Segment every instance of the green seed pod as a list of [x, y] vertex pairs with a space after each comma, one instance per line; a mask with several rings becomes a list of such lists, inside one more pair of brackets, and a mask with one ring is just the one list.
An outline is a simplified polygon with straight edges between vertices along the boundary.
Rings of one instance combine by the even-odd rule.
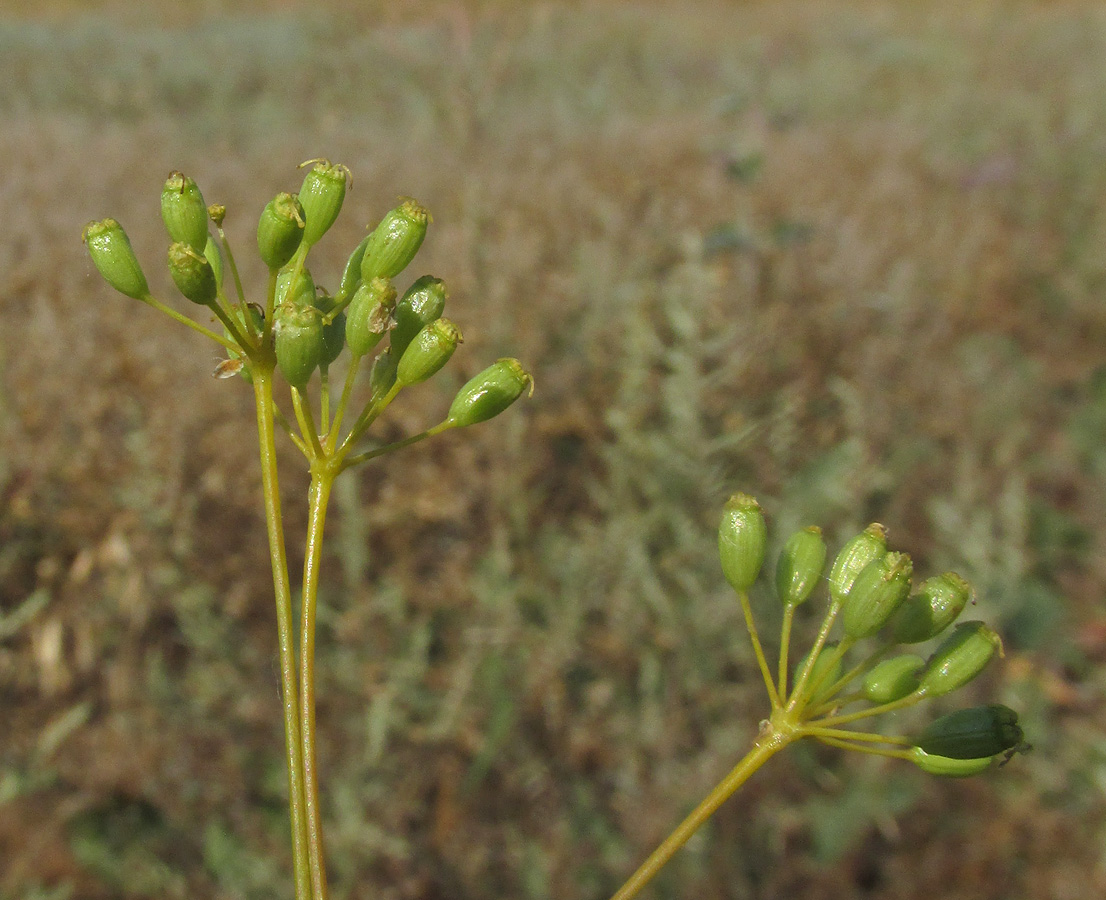
[[346, 320], [345, 312], [340, 313], [327, 325], [326, 318], [334, 308], [335, 304], [333, 298], [322, 292], [315, 298], [314, 305], [320, 314], [322, 323], [323, 345], [319, 363], [320, 368], [328, 368], [340, 355], [345, 346]]
[[980, 620], [958, 624], [931, 656], [920, 682], [919, 691], [931, 696], [940, 696], [951, 692], [972, 680], [980, 673], [997, 651], [1001, 655], [1002, 649], [1001, 640], [995, 631]]
[[832, 601], [838, 604], [842, 603], [860, 572], [871, 562], [887, 552], [886, 531], [880, 523], [872, 523], [862, 532], [846, 543], [835, 559], [829, 575], [829, 586]]
[[377, 277], [394, 278], [411, 262], [424, 239], [429, 219], [428, 212], [414, 200], [407, 198], [397, 207], [385, 215], [372, 234], [363, 256], [361, 274], [362, 281], [367, 282]]
[[995, 704], [958, 710], [941, 717], [930, 724], [916, 741], [916, 745], [928, 754], [957, 759], [975, 759], [995, 756], [1017, 747], [1023, 740], [1023, 732], [1018, 723], [1017, 713], [1005, 705]]
[[827, 552], [820, 528], [812, 526], [794, 533], [785, 544], [778, 561], [776, 572], [776, 589], [781, 602], [786, 606], [796, 606], [804, 602], [816, 587], [824, 568]]
[[371, 393], [374, 398], [382, 397], [395, 385], [397, 369], [397, 361], [390, 348], [380, 353], [374, 360], [370, 372], [369, 382]]
[[842, 609], [842, 625], [845, 635], [854, 640], [870, 637], [880, 630], [907, 597], [911, 586], [912, 564], [910, 557], [904, 553], [889, 552], [869, 563], [857, 576], [846, 596]]
[[724, 575], [734, 590], [740, 593], [747, 591], [757, 578], [763, 563], [767, 540], [767, 528], [761, 508], [754, 498], [742, 493], [734, 493], [726, 503], [718, 532], [719, 554]]
[[301, 306], [286, 301], [277, 308], [274, 319], [275, 349], [278, 367], [290, 385], [301, 390], [305, 388], [312, 374], [319, 364], [323, 350], [323, 337], [321, 316], [313, 306]]
[[353, 294], [361, 282], [361, 266], [365, 250], [371, 236], [366, 236], [360, 243], [347, 260], [335, 299], [342, 303]]
[[315, 160], [312, 168], [305, 177], [298, 196], [306, 217], [306, 224], [302, 240], [312, 247], [330, 229], [340, 212], [350, 180], [350, 171], [345, 165], [332, 165], [328, 160]]
[[161, 215], [172, 242], [185, 243], [198, 253], [203, 254], [208, 238], [208, 211], [201, 193], [194, 180], [178, 172], [173, 172], [169, 176], [163, 188], [161, 199]]
[[298, 199], [292, 194], [282, 192], [267, 204], [259, 219], [257, 234], [259, 253], [264, 263], [271, 269], [279, 269], [290, 261], [301, 243], [305, 228], [304, 212]]
[[423, 382], [435, 374], [448, 362], [462, 338], [460, 331], [453, 323], [446, 319], [438, 319], [421, 330], [400, 357], [395, 378], [403, 387]]
[[958, 759], [928, 754], [919, 747], [914, 747], [909, 751], [911, 761], [925, 772], [944, 777], [966, 777], [979, 774], [994, 765], [994, 757], [987, 757], [976, 759]]
[[955, 573], [949, 572], [928, 579], [922, 583], [918, 592], [906, 600], [893, 621], [893, 636], [896, 643], [909, 644], [918, 643], [931, 639], [949, 627], [960, 614], [971, 596], [971, 587], [966, 581]]
[[214, 302], [217, 291], [216, 279], [212, 266], [202, 252], [194, 249], [188, 244], [181, 242], [170, 244], [168, 251], [168, 263], [171, 276], [178, 289], [186, 298], [199, 305], [209, 305]]
[[920, 656], [904, 654], [886, 660], [876, 665], [865, 676], [862, 689], [863, 696], [872, 703], [877, 705], [896, 701], [914, 692], [919, 684], [919, 673], [925, 665], [925, 660]]
[[209, 236], [204, 249], [204, 255], [211, 267], [214, 273], [217, 286], [221, 287], [223, 283], [223, 264], [221, 251], [217, 242]]
[[116, 290], [134, 299], [143, 299], [149, 296], [148, 284], [125, 232], [117, 221], [110, 217], [100, 221], [90, 223], [85, 227], [82, 236], [94, 265], [107, 282]]
[[345, 338], [355, 358], [364, 356], [378, 344], [387, 332], [396, 299], [396, 291], [389, 280], [377, 278], [368, 283], [362, 283], [357, 289], [347, 310], [345, 326]]
[[422, 276], [414, 282], [396, 304], [393, 316], [395, 323], [391, 333], [390, 344], [394, 351], [400, 357], [414, 338], [426, 325], [442, 316], [445, 307], [447, 296], [443, 281], [431, 276]]
[[533, 379], [517, 359], [503, 358], [474, 377], [459, 390], [450, 407], [446, 420], [454, 427], [462, 427], [485, 421], [498, 415], [515, 402], [528, 387], [533, 391]]
[[300, 306], [314, 306], [317, 290], [311, 274], [305, 266], [300, 267], [299, 276], [293, 289], [291, 283], [296, 267], [290, 264], [279, 270], [276, 281], [275, 300], [277, 305], [286, 302], [292, 302]]
[[[830, 697], [829, 692], [842, 673], [843, 665], [843, 657], [834, 658], [837, 645], [834, 641], [824, 645], [815, 662], [811, 673], [806, 682], [804, 692], [807, 696], [807, 703], [813, 705], [824, 701]], [[795, 676], [796, 680], [809, 661], [810, 653], [809, 651], [795, 668]], [[813, 687], [814, 693], [810, 693]]]

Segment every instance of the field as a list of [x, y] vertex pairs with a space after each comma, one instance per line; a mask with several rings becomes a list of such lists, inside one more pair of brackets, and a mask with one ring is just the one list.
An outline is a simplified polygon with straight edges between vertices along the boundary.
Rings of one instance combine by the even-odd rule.
[[[401, 194], [419, 198], [435, 217], [416, 266], [446, 280], [465, 342], [445, 383], [428, 385], [383, 426], [396, 439], [437, 421], [457, 386], [492, 358], [515, 354], [535, 372], [536, 395], [487, 426], [432, 441], [338, 481], [319, 627], [321, 768], [334, 898], [588, 900], [607, 896], [739, 756], [766, 710], [738, 608], [718, 569], [714, 532], [723, 502], [738, 489], [762, 500], [776, 548], [796, 526], [821, 523], [832, 548], [873, 520], [928, 574], [955, 568], [977, 586], [976, 616], [997, 622], [1007, 654], [954, 705], [996, 699], [1020, 710], [1033, 752], [978, 780], [934, 780], [906, 765], [799, 746], [763, 770], [671, 864], [648, 896], [732, 900], [1018, 900], [1088, 898], [1106, 893], [1106, 68], [1106, 8], [1080, 0], [424, 3], [152, 3], [0, 2], [0, 900], [292, 897], [273, 613], [250, 391], [238, 380], [215, 380], [211, 346], [102, 284], [79, 241], [83, 224], [110, 214], [126, 225], [156, 292], [171, 297], [157, 197], [167, 172], [182, 169], [229, 210], [226, 226], [250, 286], [266, 277], [253, 252], [256, 215], [274, 192], [297, 189], [300, 161], [323, 156], [349, 165], [355, 180], [342, 217], [315, 254], [315, 280], [333, 283], [349, 250]], [[282, 480], [294, 554], [305, 523], [305, 474], [287, 443]], [[756, 605], [773, 621], [768, 589]]]

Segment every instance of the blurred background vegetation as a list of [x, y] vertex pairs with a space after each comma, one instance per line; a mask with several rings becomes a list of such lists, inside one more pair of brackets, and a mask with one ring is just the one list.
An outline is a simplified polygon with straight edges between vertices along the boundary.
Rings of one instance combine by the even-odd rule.
[[[112, 214], [127, 227], [157, 290], [169, 296], [157, 196], [170, 169], [193, 174], [210, 202], [224, 202], [240, 261], [249, 260], [257, 212], [275, 191], [298, 187], [297, 162], [322, 155], [349, 165], [356, 179], [342, 219], [316, 252], [315, 279], [332, 285], [347, 252], [401, 193], [420, 198], [436, 219], [414, 270], [444, 277], [467, 341], [452, 367], [382, 424], [396, 438], [437, 420], [456, 386], [497, 355], [516, 354], [535, 370], [537, 395], [492, 424], [421, 446], [339, 482], [319, 633], [321, 762], [335, 898], [596, 898], [608, 895], [741, 753], [763, 713], [762, 691], [713, 544], [719, 508], [734, 489], [760, 497], [778, 543], [797, 525], [822, 523], [833, 546], [871, 520], [884, 522], [924, 575], [953, 567], [978, 586], [977, 616], [994, 620], [1006, 638], [1006, 659], [955, 705], [990, 697], [1020, 709], [1036, 752], [985, 778], [950, 784], [898, 765], [798, 747], [760, 773], [667, 869], [650, 896], [718, 898], [1087, 898], [1106, 892], [1106, 608], [1106, 10], [1080, 0], [668, 2], [76, 2], [0, 3], [0, 496], [0, 898], [290, 898], [289, 855], [273, 616], [249, 391], [238, 381], [214, 381], [211, 346], [102, 284], [78, 240], [84, 222]], [[283, 474], [293, 554], [304, 523], [304, 476]], [[248, 284], [263, 284], [259, 263], [245, 262]]]

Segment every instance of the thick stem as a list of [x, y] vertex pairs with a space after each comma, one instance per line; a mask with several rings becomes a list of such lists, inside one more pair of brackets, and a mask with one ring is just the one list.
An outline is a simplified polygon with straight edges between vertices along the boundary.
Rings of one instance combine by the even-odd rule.
[[304, 569], [301, 623], [300, 696], [300, 715], [308, 849], [314, 900], [326, 900], [327, 892], [323, 835], [319, 805], [316, 757], [315, 706], [315, 672], [314, 657], [316, 614], [323, 535], [328, 502], [335, 474], [328, 468], [314, 465], [309, 495], [309, 521]]
[[265, 513], [270, 549], [277, 617], [279, 654], [287, 758], [293, 855], [297, 900], [311, 900], [310, 870], [308, 849], [300, 723], [298, 715], [292, 604], [281, 512], [274, 431], [273, 427], [272, 366], [256, 364], [253, 372]]
[[761, 736], [747, 754], [692, 812], [657, 848], [621, 888], [612, 896], [611, 900], [629, 900], [635, 896], [728, 798], [772, 756], [788, 744], [796, 736], [776, 731]]

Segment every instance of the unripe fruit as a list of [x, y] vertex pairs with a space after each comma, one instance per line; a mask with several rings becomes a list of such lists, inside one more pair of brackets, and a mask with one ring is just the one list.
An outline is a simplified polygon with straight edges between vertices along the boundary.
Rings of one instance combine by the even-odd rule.
[[906, 644], [918, 643], [931, 639], [949, 627], [961, 613], [971, 596], [971, 587], [966, 581], [955, 573], [949, 572], [928, 579], [922, 583], [918, 592], [907, 599], [895, 617], [893, 624], [894, 642]]
[[392, 310], [395, 306], [396, 292], [390, 281], [383, 279], [374, 279], [370, 282], [363, 283], [357, 288], [347, 309], [345, 325], [345, 338], [353, 355], [359, 357], [367, 354], [377, 345], [388, 331]]
[[214, 302], [217, 291], [216, 277], [210, 263], [203, 253], [195, 250], [189, 244], [178, 242], [170, 245], [168, 252], [168, 265], [171, 276], [181, 294], [194, 303], [207, 306]]
[[975, 759], [995, 756], [1021, 745], [1024, 733], [1018, 724], [1017, 713], [1002, 704], [995, 704], [958, 710], [941, 717], [930, 724], [916, 741], [916, 745], [929, 754], [958, 759]]
[[872, 703], [877, 705], [893, 702], [914, 692], [919, 684], [919, 672], [925, 667], [925, 660], [920, 656], [904, 654], [883, 661], [872, 668], [865, 676], [862, 689], [863, 696]]
[[446, 364], [462, 339], [461, 333], [453, 323], [446, 319], [438, 319], [421, 330], [403, 353], [399, 361], [396, 373], [396, 379], [401, 385], [410, 386], [427, 380]]
[[953, 691], [974, 679], [988, 663], [997, 651], [1001, 654], [1001, 640], [996, 632], [980, 620], [960, 623], [930, 657], [926, 670], [920, 681], [919, 690], [930, 696], [939, 696]]
[[869, 563], [887, 553], [886, 530], [878, 523], [872, 523], [862, 532], [846, 543], [835, 559], [828, 577], [832, 602], [839, 604], [843, 602], [857, 576]]
[[161, 216], [172, 241], [186, 244], [199, 254], [203, 254], [208, 238], [208, 211], [200, 191], [195, 181], [179, 172], [172, 172], [166, 181], [161, 196]]
[[314, 245], [334, 223], [341, 209], [350, 179], [349, 169], [343, 165], [333, 165], [326, 160], [317, 160], [305, 177], [298, 196], [306, 218], [303, 241], [310, 246]]
[[413, 199], [409, 198], [385, 215], [372, 234], [363, 256], [361, 276], [363, 282], [368, 282], [377, 277], [394, 278], [411, 262], [421, 245], [426, 233], [429, 217], [427, 211]]
[[794, 533], [785, 544], [778, 561], [776, 572], [776, 590], [781, 601], [786, 606], [797, 606], [808, 598], [820, 580], [827, 554], [826, 546], [819, 528], [812, 526]]
[[994, 763], [994, 757], [987, 757], [975, 759], [958, 759], [928, 754], [919, 747], [913, 747], [909, 752], [911, 761], [925, 772], [944, 777], [967, 777], [978, 774], [990, 768]]
[[755, 581], [762, 567], [767, 540], [767, 527], [759, 505], [755, 499], [743, 493], [734, 493], [725, 505], [718, 532], [719, 555], [724, 575], [734, 590], [740, 593], [748, 590]]
[[374, 360], [370, 370], [369, 382], [372, 398], [378, 398], [389, 392], [395, 383], [398, 362], [390, 347], [378, 355]]
[[842, 609], [842, 626], [845, 634], [849, 639], [857, 640], [874, 635], [888, 620], [909, 594], [911, 583], [912, 563], [908, 554], [889, 552], [869, 563], [857, 576], [845, 598]]
[[395, 323], [390, 336], [390, 346], [400, 358], [412, 340], [424, 327], [442, 316], [447, 298], [446, 290], [442, 281], [431, 276], [422, 276], [413, 283], [395, 305], [393, 316]]
[[[832, 687], [842, 674], [843, 658], [835, 654], [837, 643], [831, 642], [824, 645], [815, 662], [804, 688], [808, 704], [816, 704], [829, 698]], [[796, 679], [809, 662], [811, 652], [808, 652], [795, 668]]]
[[323, 350], [322, 318], [314, 306], [301, 306], [287, 301], [277, 308], [274, 319], [275, 350], [278, 367], [289, 384], [300, 390], [305, 388], [312, 374], [319, 364]]
[[257, 237], [259, 253], [264, 263], [271, 269], [279, 269], [291, 260], [302, 240], [305, 226], [303, 209], [295, 195], [282, 192], [267, 204], [259, 218]]
[[117, 221], [110, 217], [100, 221], [89, 223], [84, 229], [82, 237], [94, 264], [102, 276], [114, 289], [134, 299], [143, 299], [149, 296], [148, 284], [125, 232]]
[[485, 421], [498, 415], [515, 402], [528, 387], [533, 391], [533, 379], [517, 359], [505, 358], [499, 360], [469, 381], [459, 390], [450, 407], [446, 420], [453, 427], [462, 427]]

